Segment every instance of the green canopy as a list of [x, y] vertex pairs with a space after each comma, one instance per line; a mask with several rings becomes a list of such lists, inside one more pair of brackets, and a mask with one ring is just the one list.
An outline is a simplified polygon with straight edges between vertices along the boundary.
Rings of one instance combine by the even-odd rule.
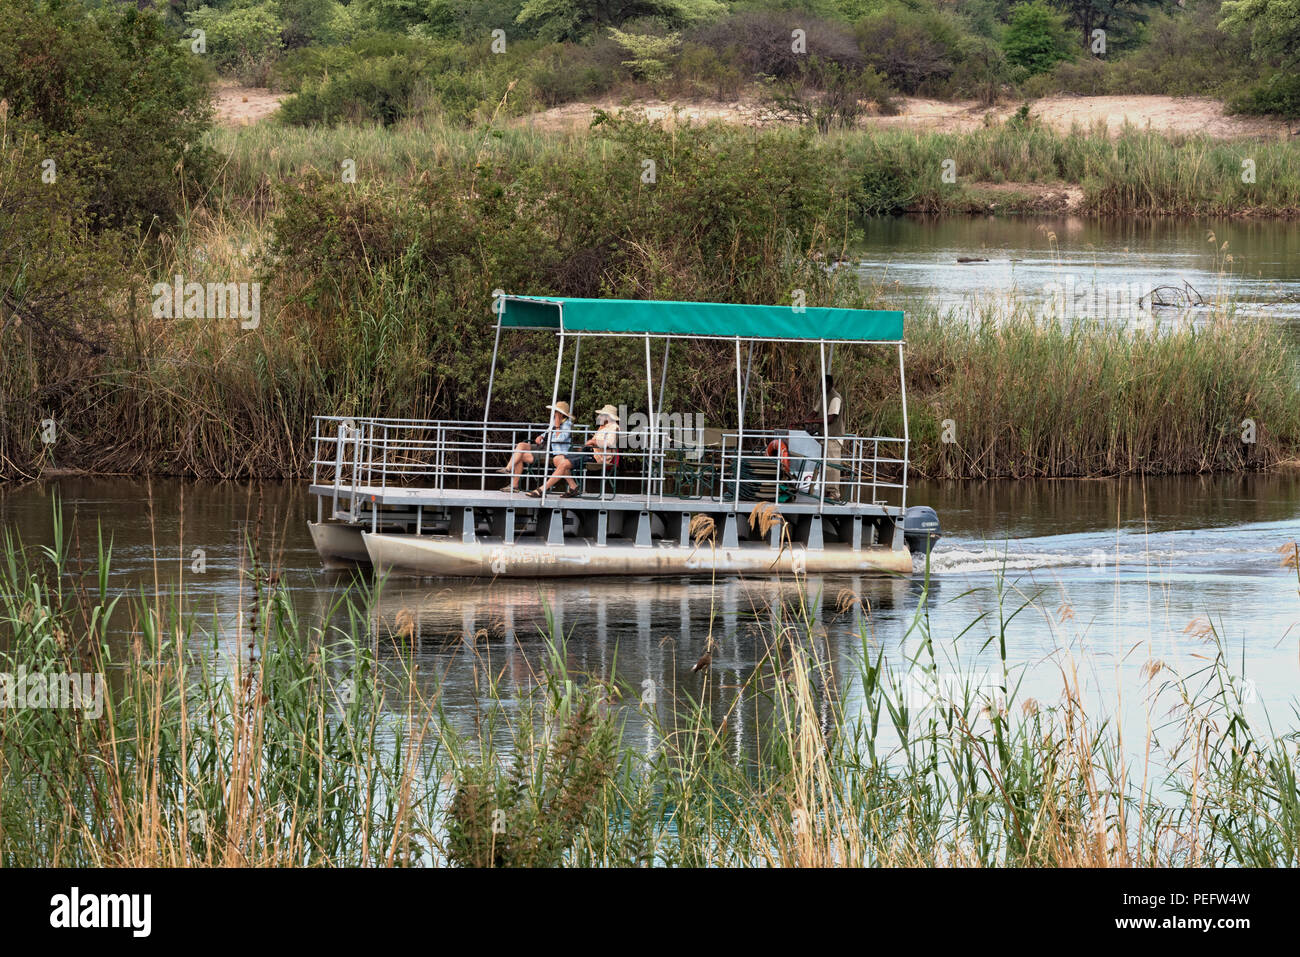
[[504, 296], [501, 301], [499, 318], [501, 327], [558, 329], [568, 332], [723, 338], [897, 342], [903, 338], [903, 313], [899, 311], [662, 301]]

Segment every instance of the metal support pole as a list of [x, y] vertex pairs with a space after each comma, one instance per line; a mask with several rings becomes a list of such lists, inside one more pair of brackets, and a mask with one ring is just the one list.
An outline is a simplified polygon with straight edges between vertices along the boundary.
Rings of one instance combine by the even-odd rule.
[[[574, 412], [576, 399], [576, 386], [578, 374], [581, 340], [581, 336], [575, 339], [575, 352], [570, 396], [569, 400], [570, 412], [570, 420]], [[551, 420], [548, 417], [548, 427]]]
[[494, 303], [494, 308], [497, 312], [497, 320], [492, 357], [489, 372], [489, 376], [482, 428], [481, 471], [480, 491], [485, 490], [486, 486], [487, 465], [486, 461], [487, 445], [487, 426], [490, 419], [490, 408], [494, 384], [495, 370], [501, 333], [500, 315], [505, 306], [503, 300], [499, 307]]
[[743, 389], [742, 404], [747, 405], [747, 399], [750, 382], [754, 349], [754, 341], [750, 340], [747, 347], [747, 355], [746, 366]]
[[[652, 425], [657, 428], [661, 420], [666, 390], [666, 380], [671, 339], [665, 337], [664, 346], [664, 352], [661, 370], [661, 381], [659, 393], [659, 406]], [[665, 482], [662, 468], [661, 467], [660, 482], [660, 499], [662, 502]]]
[[824, 339], [819, 341], [819, 350], [821, 374], [821, 390], [822, 400], [821, 404], [823, 421], [822, 446], [822, 461], [819, 504], [819, 512], [824, 509], [827, 478], [829, 443], [828, 402], [828, 396], [826, 388], [826, 344]]
[[742, 455], [744, 432], [744, 398], [741, 377], [741, 365], [740, 338], [736, 337], [735, 342], [736, 377], [738, 408], [738, 428], [736, 449], [735, 492], [733, 503], [733, 507], [738, 507], [739, 499], [740, 483], [743, 472], [742, 465]]
[[906, 507], [907, 487], [907, 477], [910, 447], [910, 435], [908, 421], [903, 345], [901, 340], [898, 345], [898, 352], [900, 372], [900, 391], [902, 402], [904, 438], [902, 484], [902, 497], [901, 508], [905, 511]]
[[[555, 405], [558, 400], [558, 392], [562, 363], [565, 335], [563, 327], [562, 312], [561, 306], [561, 325], [559, 335], [559, 340], [551, 406]], [[544, 461], [541, 499], [544, 503], [547, 495], [546, 484], [550, 474], [552, 454], [551, 449], [552, 442], [547, 440]], [[550, 418], [554, 414], [548, 411], [547, 423], [549, 428]]]
[[650, 336], [646, 333], [645, 340], [645, 357], [647, 378], [648, 410], [650, 419], [647, 430], [646, 457], [646, 495], [647, 507], [650, 504], [653, 488], [655, 436], [655, 414], [650, 343]]

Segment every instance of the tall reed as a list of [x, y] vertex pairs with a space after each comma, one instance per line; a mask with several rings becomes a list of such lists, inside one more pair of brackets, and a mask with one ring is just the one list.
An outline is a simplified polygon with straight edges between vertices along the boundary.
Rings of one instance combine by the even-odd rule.
[[[8, 536], [0, 553], [0, 623], [4, 672], [103, 672], [108, 678], [103, 716], [71, 710], [8, 707], [0, 715], [0, 859], [5, 865], [626, 866], [660, 865], [1293, 866], [1300, 862], [1300, 802], [1288, 731], [1262, 734], [1245, 717], [1240, 683], [1212, 629], [1205, 628], [1206, 664], [1196, 675], [1146, 669], [1163, 751], [1134, 754], [1115, 725], [1090, 714], [1068, 659], [1061, 659], [1062, 695], [1057, 702], [1024, 698], [1012, 656], [1017, 617], [1037, 599], [1000, 584], [983, 629], [999, 665], [982, 679], [929, 626], [924, 595], [898, 652], [888, 652], [871, 637], [868, 608], [855, 670], [841, 674], [814, 619], [809, 595], [796, 593], [761, 630], [765, 651], [719, 714], [706, 706], [717, 678], [706, 669], [696, 689], [629, 687], [614, 668], [603, 678], [573, 671], [562, 632], [552, 623], [548, 655], [527, 681], [507, 689], [471, 646], [465, 654], [479, 681], [472, 725], [450, 719], [435, 680], [416, 679], [412, 619], [374, 617], [369, 589], [338, 597], [319, 626], [301, 621], [278, 579], [249, 552], [247, 606], [231, 636], [205, 624], [183, 593], [111, 595], [111, 546], [99, 539], [95, 556], [83, 563], [57, 512], [53, 540], [35, 553]], [[736, 755], [730, 743], [741, 722], [762, 742], [755, 760]], [[652, 746], [625, 728], [633, 717], [651, 729]], [[132, 637], [124, 648], [113, 635], [125, 625]]]

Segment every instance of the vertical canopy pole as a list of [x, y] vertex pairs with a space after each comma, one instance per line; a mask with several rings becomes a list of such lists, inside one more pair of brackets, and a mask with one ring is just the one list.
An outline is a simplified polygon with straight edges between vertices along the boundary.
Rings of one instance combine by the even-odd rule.
[[902, 399], [903, 422], [904, 438], [901, 508], [906, 509], [908, 463], [910, 456], [910, 435], [908, 421], [903, 346], [901, 340], [898, 345], [898, 353], [900, 373], [900, 392]]
[[[561, 305], [560, 310], [561, 316], [556, 368], [554, 378], [552, 400], [550, 405], [554, 406], [558, 400], [558, 392], [565, 340]], [[543, 491], [541, 498], [544, 503], [547, 494], [545, 481], [550, 475], [552, 467], [552, 444], [548, 437], [546, 448], [544, 462], [542, 487]], [[547, 414], [547, 429], [549, 430], [553, 413], [548, 409]]]
[[575, 337], [575, 353], [573, 365], [573, 372], [569, 402], [571, 420], [576, 408], [575, 400], [576, 398], [576, 384], [578, 376], [579, 361], [581, 341], [581, 336]]
[[[659, 396], [658, 414], [654, 417], [654, 427], [657, 428], [661, 422], [666, 390], [666, 381], [671, 337], [665, 337]], [[661, 466], [659, 495], [662, 502], [665, 482], [663, 469]], [[663, 447], [667, 449], [667, 439]]]
[[481, 490], [485, 489], [487, 468], [486, 456], [487, 448], [487, 425], [489, 421], [495, 371], [501, 333], [500, 313], [504, 308], [504, 299], [498, 303], [494, 303], [494, 310], [497, 310], [497, 320], [492, 357], [489, 373], [489, 379], [483, 417], [481, 475]]
[[489, 379], [485, 404], [483, 421], [485, 425], [490, 419], [490, 409], [494, 385], [495, 368], [498, 354], [501, 331], [499, 317], [496, 328], [491, 362], [489, 372]]
[[747, 357], [743, 388], [743, 400], [746, 405], [750, 381], [754, 348], [754, 341], [750, 340], [747, 347]]
[[733, 506], [738, 507], [739, 500], [740, 482], [742, 475], [742, 458], [741, 451], [743, 447], [744, 429], [744, 416], [745, 407], [741, 376], [741, 361], [740, 338], [736, 337], [735, 343], [736, 380], [738, 407], [738, 430], [736, 447], [735, 492]]
[[649, 506], [652, 497], [654, 476], [655, 423], [655, 411], [653, 387], [650, 337], [648, 332], [645, 337], [645, 356], [647, 379], [648, 413], [649, 419], [647, 428], [646, 455], [646, 499]]
[[825, 339], [819, 341], [819, 349], [821, 374], [820, 379], [822, 400], [821, 405], [823, 422], [822, 443], [822, 463], [819, 502], [819, 511], [824, 508], [827, 477], [829, 442], [828, 405], [828, 395], [826, 387], [827, 361]]

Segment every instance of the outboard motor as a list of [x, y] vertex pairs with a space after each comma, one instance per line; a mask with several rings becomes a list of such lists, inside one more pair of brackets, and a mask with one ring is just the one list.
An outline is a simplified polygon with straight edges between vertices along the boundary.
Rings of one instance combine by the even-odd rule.
[[911, 506], [906, 509], [904, 516], [904, 540], [911, 554], [928, 555], [933, 546], [942, 536], [939, 519], [935, 511], [927, 506]]

